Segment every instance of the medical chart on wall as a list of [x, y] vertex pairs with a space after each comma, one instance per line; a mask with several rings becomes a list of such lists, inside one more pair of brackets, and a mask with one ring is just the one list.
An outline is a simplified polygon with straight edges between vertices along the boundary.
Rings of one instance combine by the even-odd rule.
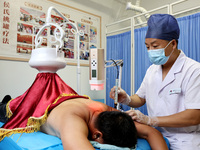
[[[31, 51], [35, 49], [35, 37], [41, 27], [45, 24], [47, 13], [48, 7], [53, 6], [72, 22], [76, 24], [79, 30], [83, 30], [84, 35], [80, 37], [79, 44], [80, 54], [81, 55], [77, 56], [77, 36], [71, 32], [71, 26], [69, 25], [65, 28], [66, 35], [64, 39], [64, 46], [63, 51], [65, 52], [65, 56], [67, 60], [76, 62], [78, 56], [81, 60], [81, 63], [88, 63], [89, 55], [89, 49], [94, 48], [100, 48], [101, 44], [100, 36], [101, 32], [101, 17], [79, 9], [74, 8], [56, 1], [57, 0], [22, 0], [18, 1], [12, 0], [4, 0], [0, 2], [0, 8], [1, 12], [0, 19], [0, 57], [17, 58], [22, 58], [29, 59], [31, 55]], [[54, 33], [55, 27], [51, 26], [43, 31], [42, 35], [43, 39], [42, 43], [42, 47], [51, 47], [53, 48], [57, 46], [53, 44], [49, 41], [54, 41]], [[52, 11], [51, 18], [52, 22], [60, 24], [63, 20], [56, 12]]]

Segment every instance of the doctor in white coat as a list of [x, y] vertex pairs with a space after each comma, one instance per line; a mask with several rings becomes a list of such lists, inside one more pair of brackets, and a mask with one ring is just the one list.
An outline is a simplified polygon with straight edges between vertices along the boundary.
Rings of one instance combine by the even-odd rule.
[[[153, 63], [148, 69], [141, 85], [137, 92], [134, 95], [130, 96], [122, 89], [118, 89], [118, 101], [132, 107], [139, 107], [147, 103], [148, 117], [137, 110], [130, 110], [126, 112], [133, 117], [133, 119], [141, 123], [156, 127], [162, 132], [163, 136], [167, 137], [170, 143], [171, 150], [200, 150], [200, 63], [197, 62], [187, 57], [182, 51], [177, 48], [179, 35], [179, 27], [177, 21], [173, 16], [166, 14], [153, 14], [148, 21], [148, 28], [145, 39], [145, 43], [147, 48], [150, 61]], [[110, 92], [110, 97], [114, 99], [115, 87], [113, 87]]]

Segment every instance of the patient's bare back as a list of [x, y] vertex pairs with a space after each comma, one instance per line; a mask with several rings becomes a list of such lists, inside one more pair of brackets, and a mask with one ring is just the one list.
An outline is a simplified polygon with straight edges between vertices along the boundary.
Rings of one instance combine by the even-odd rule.
[[[73, 137], [77, 139], [78, 136], [81, 140], [78, 142], [82, 143], [86, 143], [83, 145], [91, 145], [87, 139], [89, 132], [90, 125], [93, 120], [100, 112], [104, 111], [108, 111], [112, 110], [112, 108], [102, 103], [93, 101], [94, 100], [79, 98], [75, 98], [77, 99], [71, 99], [63, 102], [57, 106], [50, 112], [46, 122], [41, 128], [41, 131], [51, 135], [57, 136], [57, 137], [61, 138], [64, 147], [70, 148], [72, 150], [74, 148], [74, 144], [69, 147], [71, 143], [77, 143], [77, 140], [73, 139]], [[90, 147], [85, 147], [86, 149]], [[93, 149], [93, 147], [90, 148]]]

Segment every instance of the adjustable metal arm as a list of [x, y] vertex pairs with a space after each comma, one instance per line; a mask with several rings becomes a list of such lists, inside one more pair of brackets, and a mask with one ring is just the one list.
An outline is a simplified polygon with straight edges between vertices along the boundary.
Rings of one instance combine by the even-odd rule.
[[[122, 77], [121, 73], [122, 75], [123, 60], [107, 60], [109, 61], [105, 61], [105, 63], [107, 66], [104, 67], [106, 68], [111, 67], [120, 66], [119, 72], [119, 76], [120, 77], [116, 78], [116, 83], [115, 84], [116, 88], [115, 93], [115, 108], [118, 110], [120, 110], [120, 106], [118, 102], [118, 91], [117, 93], [119, 87], [120, 89], [121, 86], [121, 75]], [[108, 63], [112, 63], [108, 65], [107, 65]]]

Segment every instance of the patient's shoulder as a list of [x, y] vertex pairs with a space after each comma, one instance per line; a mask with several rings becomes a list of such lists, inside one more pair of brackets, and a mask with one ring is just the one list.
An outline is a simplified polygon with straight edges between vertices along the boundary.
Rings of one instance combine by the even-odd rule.
[[74, 122], [74, 120], [78, 117], [87, 122], [89, 118], [89, 112], [87, 109], [85, 104], [83, 103], [78, 102], [75, 98], [74, 100], [71, 100], [65, 101], [55, 107], [49, 114], [45, 124], [41, 127], [42, 131], [47, 133], [48, 134], [55, 135], [59, 137], [57, 133], [61, 134], [60, 133], [60, 130], [66, 125], [64, 124], [68, 124], [68, 122]]
[[113, 109], [103, 103], [87, 99], [83, 99], [79, 98], [80, 99], [74, 99], [63, 102], [54, 108], [50, 113], [47, 120], [50, 124], [60, 124], [69, 119], [70, 117], [77, 116], [88, 122], [95, 113], [99, 113], [105, 111], [112, 111]]

